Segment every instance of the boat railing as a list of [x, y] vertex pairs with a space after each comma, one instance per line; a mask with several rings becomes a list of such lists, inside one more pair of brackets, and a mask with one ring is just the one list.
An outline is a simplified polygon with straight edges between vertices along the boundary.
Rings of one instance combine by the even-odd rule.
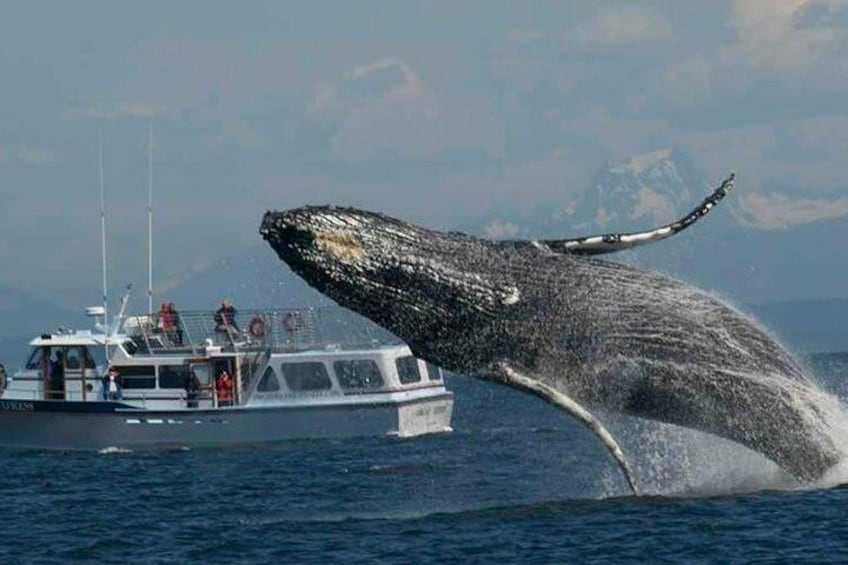
[[289, 352], [320, 348], [336, 347], [341, 349], [368, 348], [402, 343], [397, 337], [360, 316], [338, 307], [323, 307], [303, 309], [253, 309], [235, 314], [231, 319], [216, 319], [215, 313], [210, 311], [185, 311], [166, 317], [155, 314], [127, 317], [124, 322], [124, 331], [135, 343], [138, 349], [136, 353], [163, 353], [198, 352], [210, 346], [217, 346], [226, 351]]

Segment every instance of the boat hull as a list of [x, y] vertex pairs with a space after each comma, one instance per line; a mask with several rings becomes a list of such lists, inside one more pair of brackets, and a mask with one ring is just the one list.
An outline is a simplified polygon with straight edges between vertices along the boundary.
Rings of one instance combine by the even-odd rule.
[[453, 397], [449, 391], [442, 394], [402, 401], [292, 406], [237, 407], [213, 409], [188, 409], [159, 411], [135, 409], [118, 403], [0, 400], [0, 447], [70, 450], [101, 450], [111, 448], [127, 449], [239, 445], [311, 438], [334, 438], [384, 435], [406, 437], [450, 431]]

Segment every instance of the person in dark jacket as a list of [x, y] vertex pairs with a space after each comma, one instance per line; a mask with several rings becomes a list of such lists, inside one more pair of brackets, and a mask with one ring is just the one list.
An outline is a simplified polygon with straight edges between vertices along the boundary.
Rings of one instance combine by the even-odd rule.
[[235, 321], [235, 318], [237, 311], [232, 305], [229, 300], [225, 298], [221, 302], [220, 306], [215, 314], [216, 331], [227, 332], [234, 330], [239, 333], [241, 333]]
[[198, 398], [201, 387], [200, 381], [194, 371], [189, 371], [186, 375], [184, 387], [186, 394], [186, 404], [188, 408], [198, 408]]
[[102, 387], [101, 394], [103, 400], [109, 401], [122, 400], [122, 379], [116, 367], [110, 366], [106, 374], [101, 380]]

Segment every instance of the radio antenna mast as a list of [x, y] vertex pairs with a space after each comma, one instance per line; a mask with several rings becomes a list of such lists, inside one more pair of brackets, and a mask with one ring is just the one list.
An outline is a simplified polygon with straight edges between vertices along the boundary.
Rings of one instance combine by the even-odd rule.
[[148, 148], [148, 205], [147, 209], [148, 215], [148, 314], [153, 314], [153, 209], [152, 205], [153, 199], [153, 125], [149, 125]]
[[101, 237], [102, 273], [102, 299], [104, 322], [104, 326], [108, 327], [109, 323], [108, 314], [107, 287], [107, 270], [106, 247], [106, 220], [105, 197], [104, 162], [103, 153], [103, 138], [101, 129], [98, 136], [99, 142], [99, 177], [100, 199]]

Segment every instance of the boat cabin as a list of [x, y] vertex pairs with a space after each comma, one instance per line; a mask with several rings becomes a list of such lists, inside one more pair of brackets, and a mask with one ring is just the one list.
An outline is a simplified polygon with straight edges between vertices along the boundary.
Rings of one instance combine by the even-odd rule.
[[[30, 342], [31, 352], [23, 368], [10, 378], [2, 399], [72, 402], [120, 402], [128, 408], [159, 410], [269, 406], [282, 404], [360, 402], [372, 396], [403, 395], [422, 389], [443, 388], [441, 370], [414, 357], [407, 346], [388, 335], [327, 336], [319, 332], [319, 311], [267, 311], [254, 313], [244, 332], [236, 326], [219, 332], [209, 313], [181, 313], [178, 329], [161, 328], [154, 316], [128, 317], [116, 332], [66, 331], [42, 335]], [[111, 385], [106, 371], [110, 367], [117, 369], [116, 385]], [[262, 320], [261, 332], [254, 320]], [[225, 372], [231, 379], [219, 379]]]

